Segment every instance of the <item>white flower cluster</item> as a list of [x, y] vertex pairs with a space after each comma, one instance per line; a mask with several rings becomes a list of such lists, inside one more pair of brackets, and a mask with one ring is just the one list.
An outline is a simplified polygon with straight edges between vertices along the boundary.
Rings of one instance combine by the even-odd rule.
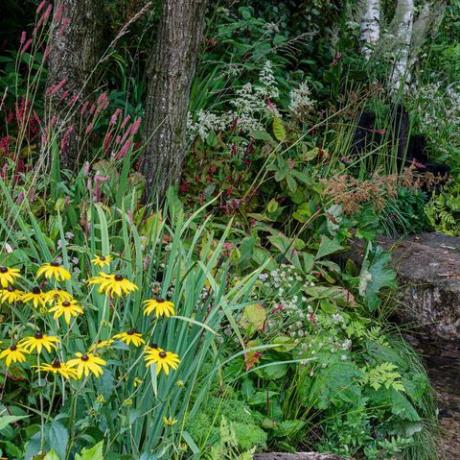
[[[457, 145], [460, 141], [460, 84], [452, 84], [446, 87], [443, 83], [439, 82], [417, 87], [413, 95], [416, 100], [416, 109], [420, 116], [422, 124], [423, 130], [430, 132], [436, 138], [444, 138], [446, 144]], [[442, 149], [442, 143], [436, 142], [438, 150]]]
[[267, 60], [259, 75], [259, 81], [257, 85], [247, 83], [240, 88], [235, 93], [235, 98], [229, 102], [233, 109], [222, 113], [216, 113], [208, 111], [198, 111], [195, 122], [189, 113], [188, 122], [188, 129], [191, 140], [198, 136], [204, 140], [211, 131], [215, 132], [224, 131], [235, 123], [240, 131], [247, 134], [257, 130], [263, 130], [262, 120], [269, 114], [274, 114], [279, 115], [275, 108], [267, 105], [268, 100], [279, 98], [279, 91], [274, 74], [272, 62]]
[[297, 119], [301, 120], [313, 110], [315, 102], [311, 97], [311, 91], [307, 83], [304, 82], [299, 85], [299, 87], [291, 90], [290, 95], [290, 99], [289, 110]]

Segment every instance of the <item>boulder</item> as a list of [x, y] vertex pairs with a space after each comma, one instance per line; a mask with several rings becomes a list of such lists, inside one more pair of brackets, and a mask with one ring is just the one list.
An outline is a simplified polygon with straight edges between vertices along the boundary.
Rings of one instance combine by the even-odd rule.
[[[379, 244], [392, 253], [392, 265], [397, 273], [399, 284], [398, 295], [401, 305], [397, 310], [397, 315], [411, 327], [416, 328], [431, 337], [457, 341], [460, 337], [460, 238], [452, 237], [437, 233], [425, 233], [420, 235], [410, 237], [400, 240], [380, 239]], [[350, 255], [355, 260], [362, 258], [363, 248], [359, 243], [353, 243]]]
[[312, 452], [302, 452], [298, 453], [263, 453], [254, 455], [254, 460], [344, 460], [343, 458], [333, 454], [323, 454]]

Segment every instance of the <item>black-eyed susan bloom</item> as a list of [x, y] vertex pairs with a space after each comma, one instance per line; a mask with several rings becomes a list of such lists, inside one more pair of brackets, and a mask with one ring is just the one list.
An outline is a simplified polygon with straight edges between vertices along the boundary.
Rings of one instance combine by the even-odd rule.
[[53, 349], [57, 348], [57, 346], [60, 342], [59, 338], [55, 336], [49, 336], [39, 331], [32, 336], [21, 339], [20, 343], [28, 353], [35, 351], [40, 354], [44, 347], [49, 353]]
[[56, 288], [57, 289], [52, 289], [46, 292], [47, 303], [51, 305], [57, 302], [64, 301], [70, 301], [68, 302], [74, 301], [73, 295], [66, 291], [62, 289]]
[[26, 361], [26, 356], [27, 352], [24, 347], [20, 344], [12, 344], [11, 346], [4, 350], [0, 352], [0, 359], [4, 360], [6, 367], [10, 367], [11, 364], [16, 362], [20, 363]]
[[99, 286], [98, 292], [103, 293], [109, 296], [118, 296], [127, 295], [139, 288], [136, 285], [120, 274], [108, 274], [101, 272], [100, 274], [94, 277], [90, 278], [89, 284]]
[[66, 281], [71, 279], [71, 273], [64, 267], [57, 262], [53, 262], [47, 263], [41, 265], [37, 272], [37, 278], [44, 277], [47, 279], [55, 279], [58, 281]]
[[158, 317], [162, 316], [169, 317], [175, 314], [175, 310], [173, 302], [165, 300], [161, 298], [154, 299], [149, 299], [144, 301], [144, 315], [149, 315], [153, 313]]
[[16, 279], [20, 277], [20, 270], [15, 268], [11, 268], [3, 266], [0, 266], [0, 286], [4, 288], [14, 284], [16, 280]]
[[180, 361], [179, 356], [175, 353], [163, 350], [159, 348], [155, 349], [150, 347], [145, 351], [144, 358], [147, 366], [155, 364], [156, 368], [157, 375], [162, 371], [168, 376], [170, 369], [177, 369], [179, 365]]
[[46, 308], [47, 302], [47, 293], [43, 291], [38, 287], [34, 287], [31, 291], [24, 293], [22, 297], [22, 301], [28, 303], [32, 304], [34, 308]]
[[142, 339], [142, 334], [138, 332], [135, 330], [129, 330], [129, 331], [117, 334], [113, 336], [114, 339], [119, 340], [128, 345], [132, 344], [136, 347], [138, 347], [144, 344], [145, 342], [143, 338]]
[[1, 290], [0, 291], [0, 302], [3, 303], [12, 304], [23, 301], [23, 292], [10, 286], [6, 288]]
[[105, 268], [103, 267], [109, 266], [113, 259], [112, 258], [110, 255], [105, 256], [101, 255], [102, 256], [97, 256], [91, 260], [91, 263], [96, 266], [100, 268]]
[[37, 367], [37, 371], [42, 371], [47, 373], [51, 373], [55, 375], [59, 375], [66, 379], [77, 379], [78, 377], [76, 370], [70, 367], [65, 363], [63, 363], [56, 359], [50, 364], [45, 363]]
[[103, 375], [103, 370], [102, 366], [106, 365], [108, 363], [103, 359], [90, 352], [83, 354], [79, 352], [75, 354], [76, 358], [70, 360], [66, 363], [69, 368], [75, 368], [76, 373], [79, 380], [84, 376], [87, 377], [92, 373], [98, 378]]
[[98, 340], [97, 343], [96, 343], [92, 345], [91, 346], [89, 350], [90, 352], [94, 352], [99, 351], [105, 349], [109, 347], [113, 344], [114, 340], [112, 339], [106, 339], [104, 340]]
[[62, 316], [64, 316], [64, 319], [67, 325], [69, 325], [72, 318], [80, 315], [84, 313], [83, 308], [74, 300], [64, 300], [57, 303], [51, 308], [48, 311], [53, 314], [53, 319], [58, 319]]

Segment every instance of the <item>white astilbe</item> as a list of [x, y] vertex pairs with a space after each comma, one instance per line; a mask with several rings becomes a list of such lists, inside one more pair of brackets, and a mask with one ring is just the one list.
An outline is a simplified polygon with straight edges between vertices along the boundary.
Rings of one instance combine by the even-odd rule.
[[311, 91], [307, 83], [304, 82], [300, 84], [298, 88], [291, 90], [290, 95], [290, 100], [289, 109], [292, 114], [297, 118], [301, 120], [313, 110], [315, 101], [311, 99]]
[[259, 81], [255, 86], [248, 82], [235, 92], [235, 98], [229, 101], [233, 109], [225, 112], [217, 113], [205, 111], [200, 111], [197, 113], [194, 122], [190, 114], [188, 121], [188, 130], [191, 140], [197, 135], [204, 140], [211, 131], [217, 132], [226, 130], [236, 122], [236, 126], [241, 133], [248, 134], [257, 130], [263, 130], [263, 120], [268, 117], [279, 116], [279, 112], [272, 100], [279, 98], [279, 91], [274, 74], [272, 63], [267, 60], [259, 75]]
[[256, 93], [267, 98], [271, 98], [275, 99], [279, 97], [279, 92], [273, 70], [272, 62], [267, 60], [259, 75], [259, 80], [261, 85], [256, 88]]

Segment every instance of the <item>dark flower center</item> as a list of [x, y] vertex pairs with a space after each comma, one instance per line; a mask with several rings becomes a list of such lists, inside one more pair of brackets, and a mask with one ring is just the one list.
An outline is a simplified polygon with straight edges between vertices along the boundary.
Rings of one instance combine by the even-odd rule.
[[118, 282], [123, 280], [124, 279], [122, 275], [118, 274], [116, 274], [114, 278], [116, 282], [117, 280]]
[[167, 352], [161, 351], [159, 354], [160, 357], [164, 359], [165, 357], [166, 359], [167, 354], [165, 353]]
[[52, 366], [52, 367], [57, 369], [61, 367], [61, 365], [60, 361], [56, 359], [56, 360], [53, 361]]
[[43, 334], [39, 331], [34, 334], [35, 339], [39, 339], [37, 340], [43, 339]]
[[101, 256], [99, 257], [100, 261], [105, 261], [106, 259], [106, 257], [105, 256]]
[[3, 266], [1, 266], [0, 269], [0, 273], [6, 273], [8, 272], [8, 268]]
[[39, 287], [35, 287], [32, 289], [32, 293], [35, 294], [41, 294], [42, 291], [41, 290]]
[[86, 362], [86, 361], [90, 360], [89, 359], [88, 355], [85, 354], [81, 356], [81, 360]]
[[62, 301], [62, 306], [64, 307], [68, 307], [72, 304], [68, 301], [64, 301], [63, 303]]
[[127, 335], [133, 335], [137, 333], [138, 332], [134, 329], [130, 329], [132, 330], [127, 331]]
[[150, 348], [154, 349], [158, 349], [158, 344], [154, 343], [152, 343], [151, 345], [150, 343]]
[[51, 262], [50, 265], [50, 266], [55, 267], [59, 267], [60, 265], [58, 262], [54, 261], [55, 262]]
[[10, 347], [10, 351], [16, 351], [17, 350], [17, 346], [15, 345], [11, 345]]
[[14, 292], [14, 288], [11, 286], [9, 286], [5, 289], [8, 290], [10, 292]]
[[165, 301], [166, 300], [160, 297], [157, 297], [156, 300], [157, 303], [164, 303]]

